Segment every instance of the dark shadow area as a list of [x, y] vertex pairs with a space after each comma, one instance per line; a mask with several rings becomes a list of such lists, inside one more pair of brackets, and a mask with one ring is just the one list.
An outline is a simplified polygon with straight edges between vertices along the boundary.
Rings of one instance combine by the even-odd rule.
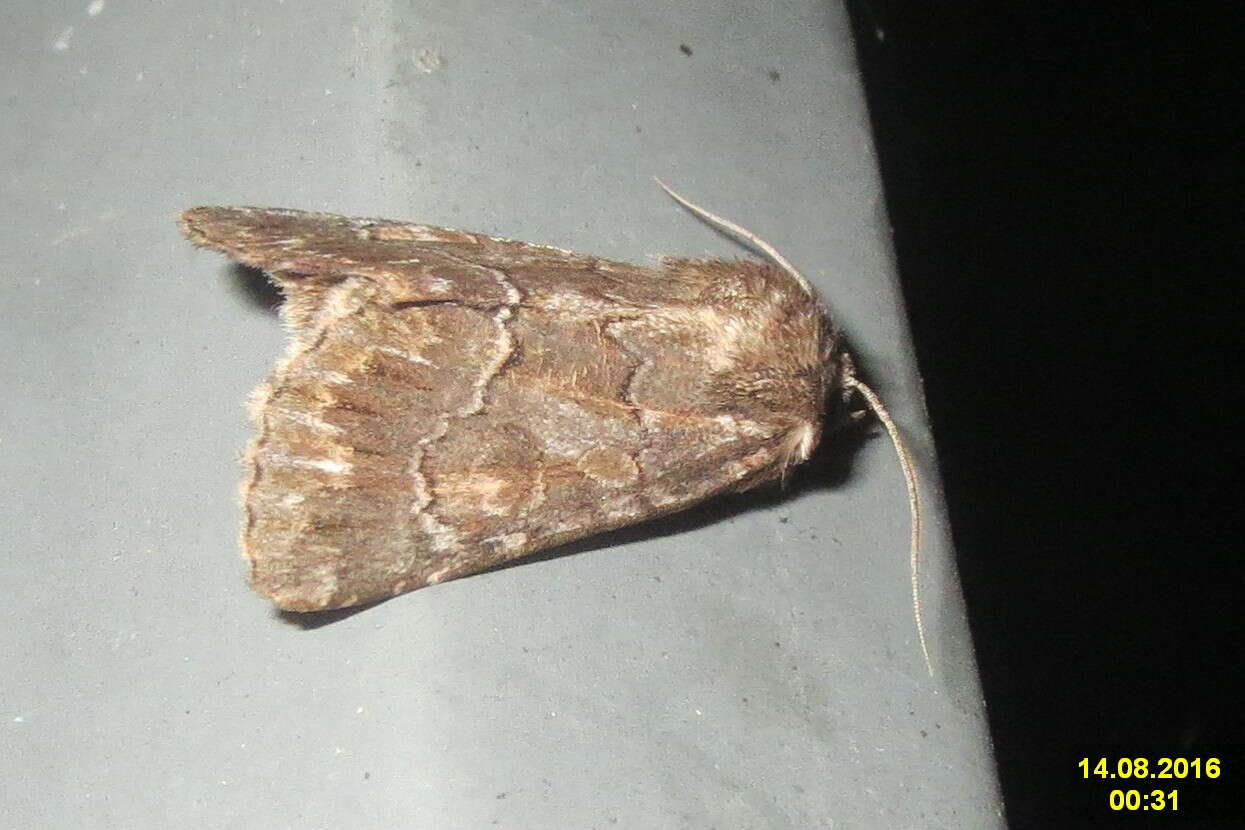
[[232, 292], [243, 299], [249, 307], [271, 315], [276, 315], [283, 300], [283, 296], [280, 290], [261, 270], [237, 263], [230, 263], [227, 267], [229, 274], [229, 281]]
[[1194, 757], [1216, 744], [1245, 742], [1242, 712], [1242, 566], [1234, 504], [1240, 489], [1236, 413], [1222, 403], [1235, 390], [1239, 336], [1241, 149], [1239, 9], [1035, 4], [940, 4], [849, 0], [902, 278], [925, 382], [1010, 826], [1058, 827], [1059, 806], [1083, 790], [1075, 766], [1081, 752], [1145, 751]]
[[286, 611], [274, 608], [273, 613], [283, 622], [310, 631], [344, 620], [387, 602], [393, 598], [386, 598], [375, 602], [338, 609], [308, 612], [300, 612]]

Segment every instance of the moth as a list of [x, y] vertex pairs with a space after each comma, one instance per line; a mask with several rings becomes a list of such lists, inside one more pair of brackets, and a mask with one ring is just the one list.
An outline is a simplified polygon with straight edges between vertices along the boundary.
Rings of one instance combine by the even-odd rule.
[[916, 580], [921, 520], [913, 464], [893, 421], [874, 392], [859, 379], [841, 337], [807, 280], [767, 242], [660, 185], [687, 209], [746, 240], [774, 262], [666, 258], [659, 267], [641, 267], [543, 246], [422, 224], [253, 207], [197, 207], [182, 214], [179, 225], [191, 241], [266, 272], [283, 294], [282, 318], [293, 335], [271, 378], [252, 395], [250, 413], [257, 431], [246, 452], [241, 545], [254, 589], [285, 611], [310, 612], [368, 603], [482, 570], [542, 549], [686, 508], [705, 499], [782, 479], [810, 455], [820, 439], [828, 400], [860, 398], [880, 418], [899, 455], [910, 497], [912, 596], [922, 648], [928, 665]]

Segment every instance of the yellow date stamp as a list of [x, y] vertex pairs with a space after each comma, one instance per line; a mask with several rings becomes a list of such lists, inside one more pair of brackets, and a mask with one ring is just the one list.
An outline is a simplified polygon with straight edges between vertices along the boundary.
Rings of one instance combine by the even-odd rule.
[[1144, 757], [1121, 757], [1113, 759], [1101, 756], [1097, 758], [1082, 757], [1078, 764], [1085, 779], [1094, 776], [1103, 779], [1156, 779], [1160, 780], [1207, 779], [1218, 779], [1222, 773], [1222, 761], [1216, 757], [1201, 758], [1169, 757], [1148, 758]]
[[1108, 754], [1081, 754], [1076, 761], [1077, 777], [1090, 785], [1090, 811], [1099, 815], [1140, 813], [1182, 815], [1205, 815], [1207, 809], [1218, 815], [1235, 797], [1225, 800], [1229, 790], [1236, 792], [1239, 752], [1226, 754], [1177, 755], [1130, 753]]

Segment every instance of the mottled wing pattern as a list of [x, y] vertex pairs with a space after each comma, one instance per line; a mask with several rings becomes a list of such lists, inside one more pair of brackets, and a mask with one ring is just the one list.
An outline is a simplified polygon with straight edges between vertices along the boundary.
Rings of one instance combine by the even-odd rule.
[[779, 270], [748, 262], [668, 261], [662, 268], [644, 268], [446, 228], [258, 208], [196, 208], [183, 214], [182, 227], [192, 241], [267, 272], [285, 293], [284, 317], [292, 330], [291, 344], [270, 380], [256, 391], [251, 410], [258, 431], [247, 453], [242, 544], [255, 588], [284, 609], [306, 611], [361, 604], [473, 572], [542, 548], [676, 510], [705, 498], [772, 479], [809, 454], [819, 434], [824, 397], [840, 371], [836, 339], [815, 299]]

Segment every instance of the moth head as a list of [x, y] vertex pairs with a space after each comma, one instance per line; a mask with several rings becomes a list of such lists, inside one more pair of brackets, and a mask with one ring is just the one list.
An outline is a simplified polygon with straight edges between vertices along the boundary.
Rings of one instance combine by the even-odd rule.
[[839, 376], [838, 337], [817, 299], [787, 273], [770, 265], [746, 262], [712, 263], [710, 281], [701, 297], [713, 310], [713, 319], [708, 321], [711, 394], [723, 411], [747, 412], [757, 418], [812, 425], [801, 442], [809, 452], [816, 441], [815, 428], [819, 428], [827, 395], [834, 389]]

